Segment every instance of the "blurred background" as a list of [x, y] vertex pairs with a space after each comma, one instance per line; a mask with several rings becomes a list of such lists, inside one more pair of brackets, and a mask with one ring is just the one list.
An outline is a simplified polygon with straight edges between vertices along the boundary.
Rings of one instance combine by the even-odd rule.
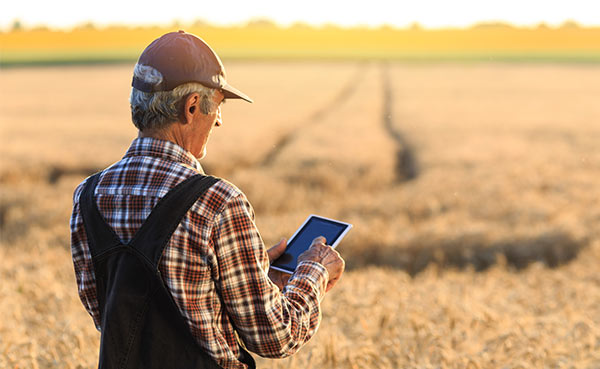
[[202, 37], [226, 60], [238, 59], [269, 60], [275, 59], [392, 60], [415, 61], [431, 60], [486, 61], [596, 61], [599, 57], [599, 43], [597, 10], [589, 1], [579, 0], [570, 2], [568, 6], [559, 1], [486, 1], [462, 0], [450, 3], [432, 0], [404, 3], [375, 0], [365, 4], [361, 2], [321, 2], [312, 0], [296, 4], [265, 0], [254, 3], [201, 4], [180, 0], [170, 3], [168, 7], [158, 2], [123, 2], [111, 0], [98, 4], [88, 4], [67, 0], [52, 2], [23, 1], [3, 4], [0, 21], [3, 66], [124, 62], [135, 61], [148, 42], [167, 31], [183, 28]]
[[91, 368], [97, 365], [99, 334], [79, 301], [70, 254], [69, 220], [74, 188], [89, 175], [119, 160], [137, 134], [131, 121], [128, 103], [133, 66], [142, 50], [161, 34], [181, 29], [202, 37], [221, 56], [230, 82], [256, 100], [252, 105], [232, 100], [223, 107], [224, 126], [214, 130], [203, 165], [207, 173], [229, 179], [246, 193], [256, 210], [256, 222], [267, 247], [290, 235], [311, 212], [347, 221], [355, 226], [338, 249], [349, 267], [343, 279], [323, 302], [323, 323], [315, 338], [294, 357], [281, 360], [258, 359], [260, 368], [600, 368], [600, 185], [600, 8], [589, 1], [513, 1], [327, 2], [307, 1], [292, 4], [273, 1], [203, 3], [175, 0], [168, 3], [107, 1], [92, 4], [63, 0], [52, 2], [25, 1], [0, 4], [0, 315], [0, 368]]

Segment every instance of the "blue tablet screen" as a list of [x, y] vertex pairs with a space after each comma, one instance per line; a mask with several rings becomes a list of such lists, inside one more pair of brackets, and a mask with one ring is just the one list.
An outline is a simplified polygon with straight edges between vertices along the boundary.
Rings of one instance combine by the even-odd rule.
[[271, 264], [274, 266], [292, 272], [296, 269], [298, 256], [309, 248], [315, 238], [321, 236], [325, 237], [328, 245], [334, 244], [338, 238], [348, 226], [347, 225], [321, 218], [311, 217], [309, 221], [305, 224], [295, 236], [288, 244], [285, 253]]

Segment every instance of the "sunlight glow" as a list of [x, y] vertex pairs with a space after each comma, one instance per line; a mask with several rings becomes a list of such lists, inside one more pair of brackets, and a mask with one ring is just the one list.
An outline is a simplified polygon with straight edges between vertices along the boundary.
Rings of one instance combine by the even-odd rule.
[[365, 1], [339, 1], [305, 0], [301, 2], [292, 2], [271, 0], [207, 2], [184, 0], [171, 0], [167, 2], [152, 0], [143, 2], [135, 1], [107, 0], [99, 2], [67, 0], [42, 1], [41, 0], [4, 1], [0, 7], [0, 28], [8, 29], [18, 20], [24, 27], [48, 26], [54, 28], [67, 28], [91, 22], [99, 26], [118, 24], [127, 25], [169, 24], [176, 20], [183, 23], [189, 23], [200, 20], [218, 25], [229, 25], [242, 24], [253, 19], [269, 19], [285, 27], [299, 22], [314, 25], [336, 24], [342, 26], [380, 26], [385, 24], [397, 27], [407, 27], [416, 22], [427, 28], [465, 27], [484, 22], [504, 22], [519, 26], [533, 26], [542, 23], [555, 27], [571, 19], [583, 26], [596, 26], [600, 24], [600, 4], [594, 1], [582, 0], [559, 1], [555, 0], [464, 0], [446, 1], [442, 0], [398, 1], [373, 0]]

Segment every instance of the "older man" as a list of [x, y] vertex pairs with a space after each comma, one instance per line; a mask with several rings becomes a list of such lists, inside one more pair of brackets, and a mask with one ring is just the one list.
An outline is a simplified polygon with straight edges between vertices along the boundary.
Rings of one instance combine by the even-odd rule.
[[139, 132], [123, 159], [84, 181], [75, 191], [71, 225], [73, 258], [80, 297], [101, 335], [99, 368], [243, 368], [256, 366], [246, 349], [265, 357], [285, 357], [294, 353], [314, 335], [320, 323], [320, 300], [343, 274], [344, 262], [336, 251], [325, 245], [324, 238], [317, 238], [308, 251], [301, 255], [298, 267], [292, 277], [269, 271], [270, 261], [282, 254], [286, 245], [285, 239], [267, 251], [255, 226], [253, 210], [244, 194], [231, 183], [204, 174], [199, 162], [206, 154], [206, 146], [213, 127], [222, 125], [221, 106], [225, 99], [252, 99], [228, 84], [221, 61], [208, 45], [194, 35], [180, 31], [163, 35], [146, 48], [135, 66], [130, 99], [132, 119]]

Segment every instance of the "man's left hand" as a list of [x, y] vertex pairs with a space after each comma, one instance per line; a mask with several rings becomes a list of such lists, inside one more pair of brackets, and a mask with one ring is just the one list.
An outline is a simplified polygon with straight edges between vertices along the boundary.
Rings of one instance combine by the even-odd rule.
[[[272, 282], [278, 286], [280, 290], [283, 290], [289, 279], [291, 275], [274, 269], [270, 267], [268, 275]], [[287, 245], [287, 241], [284, 237], [278, 244], [274, 246], [267, 250], [270, 264], [271, 263], [282, 255], [285, 251]]]

